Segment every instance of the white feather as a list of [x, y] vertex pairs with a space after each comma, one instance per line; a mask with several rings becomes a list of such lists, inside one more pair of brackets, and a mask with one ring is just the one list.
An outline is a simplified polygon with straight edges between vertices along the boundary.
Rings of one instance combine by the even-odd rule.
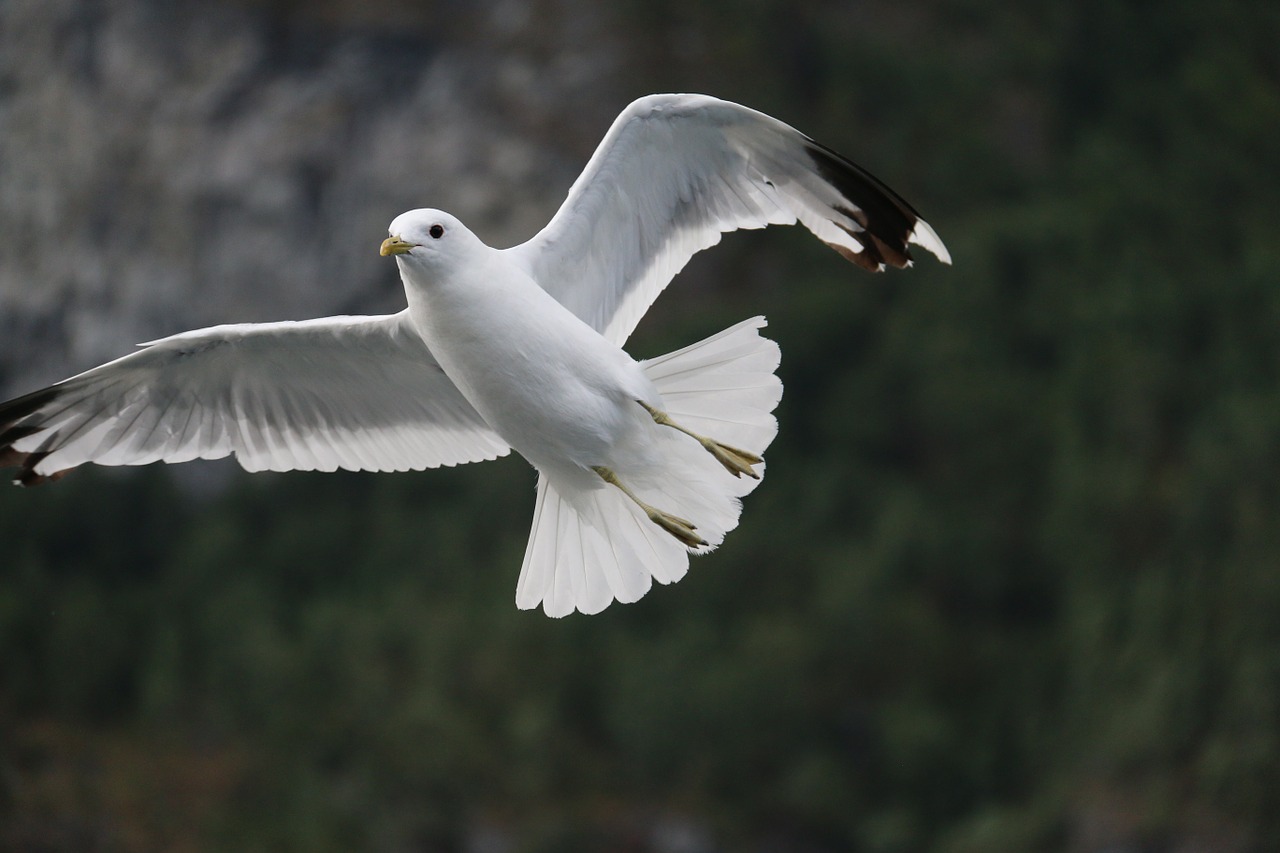
[[[622, 492], [586, 477], [553, 478], [544, 473], [539, 480], [532, 528], [517, 586], [516, 606], [528, 610], [542, 604], [548, 616], [560, 617], [576, 610], [594, 614], [614, 600], [630, 603], [645, 594], [653, 579], [669, 585], [687, 573], [689, 551], [651, 521]], [[766, 322], [758, 316], [682, 350], [640, 363], [670, 413], [681, 399], [689, 409], [716, 412], [713, 435], [730, 436], [742, 449], [762, 455], [776, 433], [776, 422], [771, 413], [781, 397], [782, 384], [773, 373], [780, 359], [777, 344], [757, 334]], [[698, 554], [712, 551], [738, 523], [741, 507], [740, 498], [758, 485], [760, 480], [733, 477], [690, 437], [669, 428], [654, 428], [660, 449], [658, 464], [617, 472], [644, 501], [695, 522], [709, 546], [695, 550]], [[763, 463], [756, 470], [763, 476]]]
[[414, 470], [495, 458], [509, 451], [450, 382], [404, 312], [382, 317], [339, 317], [299, 322], [221, 326], [189, 332], [145, 344], [142, 349], [36, 393], [46, 398], [8, 426], [31, 430], [11, 444], [17, 452], [47, 454], [33, 469], [42, 476], [92, 461], [109, 466], [234, 456], [246, 470]]
[[617, 117], [550, 223], [530, 241], [508, 250], [554, 297], [616, 345], [624, 343], [655, 298], [695, 253], [718, 243], [725, 232], [801, 222], [820, 239], [855, 256], [868, 250], [863, 235], [869, 231], [895, 243], [919, 245], [950, 264], [950, 257], [938, 237], [907, 202], [873, 176], [783, 122], [752, 109], [704, 95], [666, 94], [644, 97], [632, 103]]

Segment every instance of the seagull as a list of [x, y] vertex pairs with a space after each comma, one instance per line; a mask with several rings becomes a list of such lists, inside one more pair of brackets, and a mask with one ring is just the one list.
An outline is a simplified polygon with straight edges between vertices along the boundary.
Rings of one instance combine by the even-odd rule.
[[776, 118], [737, 104], [697, 94], [659, 94], [636, 99], [617, 117], [550, 223], [527, 242], [507, 249], [491, 248], [448, 212], [420, 208], [395, 217], [379, 254], [396, 259], [408, 306], [397, 314], [216, 326], [165, 337], [64, 381], [0, 404], [0, 467], [17, 467], [15, 482], [26, 487], [58, 479], [80, 464], [131, 465], [233, 456], [248, 471], [322, 470], [406, 471], [495, 459], [514, 449], [538, 471], [533, 523], [515, 593], [517, 606], [558, 617], [640, 599], [656, 580], [667, 585], [685, 576], [689, 555], [710, 552], [738, 524], [742, 498], [761, 481], [766, 449], [778, 431], [773, 412], [782, 394], [779, 346], [760, 334], [765, 318], [755, 317], [669, 354], [638, 362], [621, 349], [646, 310], [691, 257], [733, 230], [800, 223], [844, 258], [869, 272], [910, 266], [912, 244], [950, 264], [945, 245], [909, 203], [867, 171]]

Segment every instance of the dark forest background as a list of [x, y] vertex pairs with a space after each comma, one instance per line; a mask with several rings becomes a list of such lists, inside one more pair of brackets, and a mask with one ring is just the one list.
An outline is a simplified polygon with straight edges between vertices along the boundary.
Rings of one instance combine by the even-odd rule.
[[[647, 91], [704, 90], [774, 113], [868, 167], [922, 209], [956, 259], [869, 277], [796, 229], [736, 235], [695, 262], [653, 309], [628, 348], [638, 357], [662, 353], [759, 311], [783, 349], [784, 396], [766, 484], [748, 499], [741, 528], [675, 587], [657, 587], [639, 603], [557, 621], [514, 609], [514, 586], [531, 514], [534, 476], [520, 459], [410, 475], [244, 475], [235, 468], [84, 470], [49, 488], [0, 490], [0, 849], [27, 851], [640, 851], [658, 853], [873, 851], [1240, 851], [1280, 849], [1280, 5], [1265, 2], [881, 3], [624, 3], [604, 8], [542, 2], [496, 37], [456, 3], [400, 4], [373, 16], [357, 4], [280, 2], [231, 3], [218, 13], [292, 46], [395, 35], [397, 74], [440, 51], [522, 51], [534, 76], [558, 62], [552, 37], [583, 13], [620, 51], [574, 97], [521, 104], [547, 139], [564, 123], [564, 162], [541, 187], [547, 217], [616, 110]], [[377, 265], [376, 234], [327, 237], [351, 245], [394, 297], [394, 273]]]

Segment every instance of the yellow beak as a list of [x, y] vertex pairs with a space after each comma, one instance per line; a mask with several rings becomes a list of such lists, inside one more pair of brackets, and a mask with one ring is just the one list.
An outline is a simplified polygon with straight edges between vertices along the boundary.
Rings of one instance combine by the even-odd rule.
[[409, 243], [398, 236], [390, 236], [382, 242], [379, 254], [384, 257], [391, 255], [395, 255], [407, 253], [418, 244]]

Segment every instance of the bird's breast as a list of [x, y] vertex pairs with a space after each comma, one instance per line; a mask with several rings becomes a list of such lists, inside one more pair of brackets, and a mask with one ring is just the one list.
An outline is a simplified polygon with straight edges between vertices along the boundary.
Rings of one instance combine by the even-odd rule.
[[531, 288], [475, 288], [465, 293], [429, 293], [416, 320], [424, 337], [445, 372], [486, 421], [509, 444], [539, 468], [569, 463], [588, 466], [608, 463], [611, 448], [629, 439], [644, 423], [636, 398], [649, 399], [654, 392], [637, 364], [530, 281]]

